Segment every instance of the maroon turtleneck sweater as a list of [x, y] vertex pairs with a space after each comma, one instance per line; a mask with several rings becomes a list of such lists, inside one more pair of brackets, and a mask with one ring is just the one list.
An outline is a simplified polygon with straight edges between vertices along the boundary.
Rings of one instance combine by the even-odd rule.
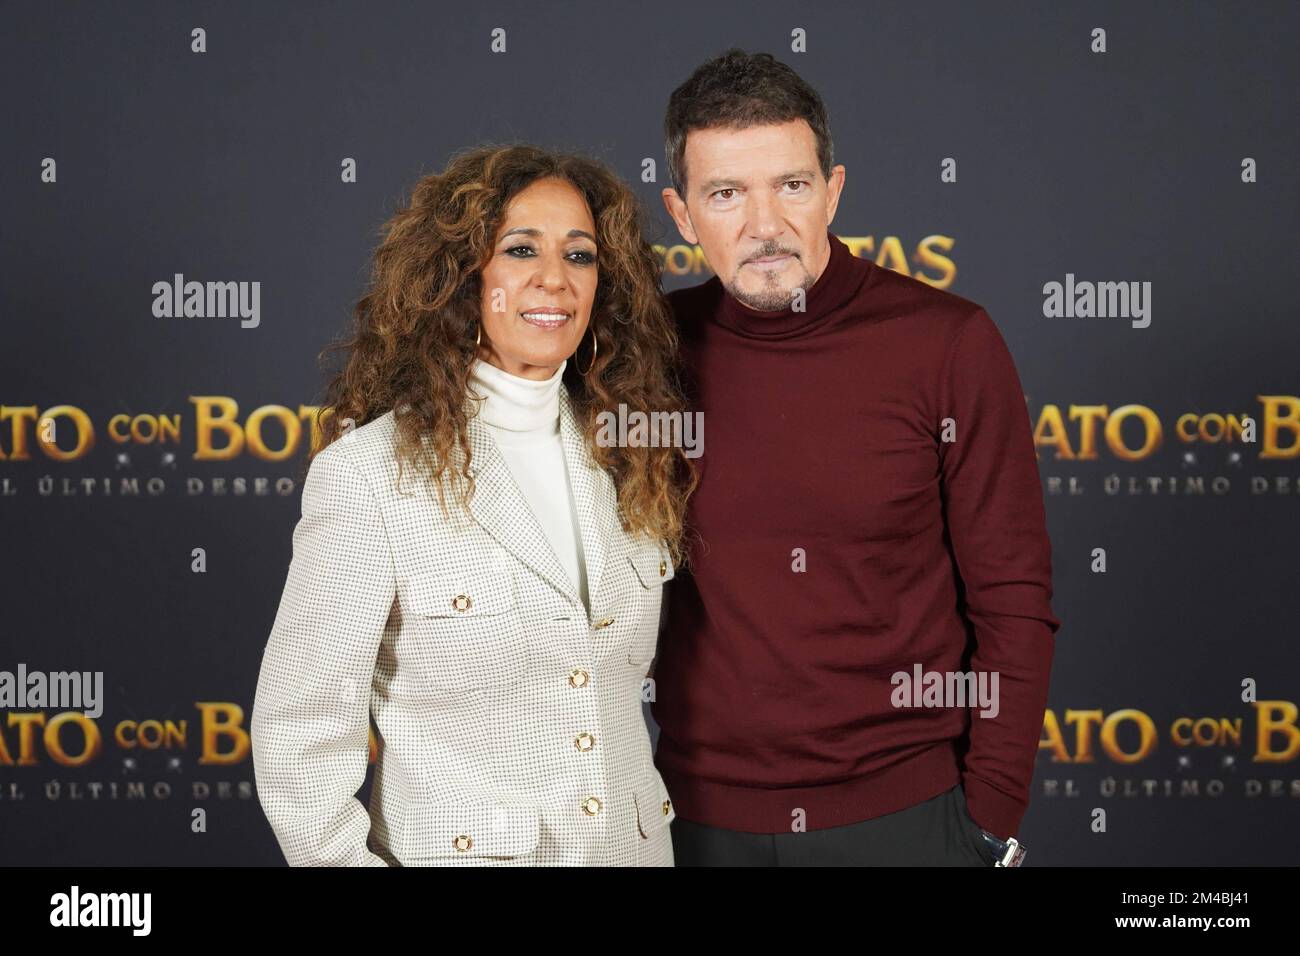
[[[810, 830], [850, 824], [910, 807], [963, 782], [972, 817], [1001, 838], [1015, 834], [1026, 808], [1046, 701], [1055, 633], [1061, 624], [1051, 610], [1051, 556], [1030, 422], [1014, 362], [995, 324], [977, 304], [858, 258], [831, 234], [831, 256], [800, 311], [753, 311], [725, 292], [717, 278], [670, 295], [681, 337], [690, 406], [705, 417], [701, 483], [690, 504], [693, 568], [669, 585], [668, 614], [655, 667], [654, 716], [661, 730], [655, 759], [681, 818], [749, 833], [789, 832], [797, 818]], [[980, 717], [977, 708], [893, 706], [891, 674], [924, 672], [998, 672], [998, 716]], [[944, 441], [944, 420], [952, 418], [956, 440]]]

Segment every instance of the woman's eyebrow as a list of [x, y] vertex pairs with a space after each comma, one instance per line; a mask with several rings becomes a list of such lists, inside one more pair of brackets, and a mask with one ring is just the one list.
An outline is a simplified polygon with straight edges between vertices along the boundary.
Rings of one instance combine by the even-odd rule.
[[[521, 234], [533, 237], [537, 237], [542, 235], [543, 231], [534, 227], [515, 227], [502, 234], [502, 238], [516, 234]], [[567, 237], [572, 238], [584, 237], [595, 243], [596, 241], [595, 237], [587, 231], [575, 228], [568, 231]]]

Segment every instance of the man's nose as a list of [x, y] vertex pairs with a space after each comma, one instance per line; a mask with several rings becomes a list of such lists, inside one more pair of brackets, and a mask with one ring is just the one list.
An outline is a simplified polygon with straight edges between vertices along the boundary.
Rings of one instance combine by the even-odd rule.
[[780, 235], [784, 229], [784, 223], [779, 204], [776, 199], [769, 194], [763, 194], [752, 197], [749, 219], [749, 232], [753, 238], [766, 241]]

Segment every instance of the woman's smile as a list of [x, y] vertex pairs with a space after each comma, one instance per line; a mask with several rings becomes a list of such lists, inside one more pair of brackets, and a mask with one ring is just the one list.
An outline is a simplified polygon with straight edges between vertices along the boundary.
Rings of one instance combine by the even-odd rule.
[[565, 310], [552, 307], [544, 307], [521, 312], [519, 314], [524, 321], [531, 325], [544, 330], [552, 330], [560, 328], [572, 320], [572, 314]]

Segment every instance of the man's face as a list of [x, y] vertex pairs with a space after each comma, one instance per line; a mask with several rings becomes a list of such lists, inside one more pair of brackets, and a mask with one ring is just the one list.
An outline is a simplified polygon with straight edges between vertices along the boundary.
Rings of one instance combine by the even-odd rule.
[[844, 179], [844, 166], [834, 166], [828, 182], [820, 171], [814, 132], [804, 120], [760, 126], [739, 130], [721, 128], [690, 131], [684, 149], [685, 200], [672, 188], [663, 189], [664, 203], [686, 242], [699, 243], [709, 264], [729, 293], [744, 305], [760, 311], [778, 311], [789, 307], [797, 288], [809, 289], [825, 269], [830, 253], [827, 231], [835, 212]]

